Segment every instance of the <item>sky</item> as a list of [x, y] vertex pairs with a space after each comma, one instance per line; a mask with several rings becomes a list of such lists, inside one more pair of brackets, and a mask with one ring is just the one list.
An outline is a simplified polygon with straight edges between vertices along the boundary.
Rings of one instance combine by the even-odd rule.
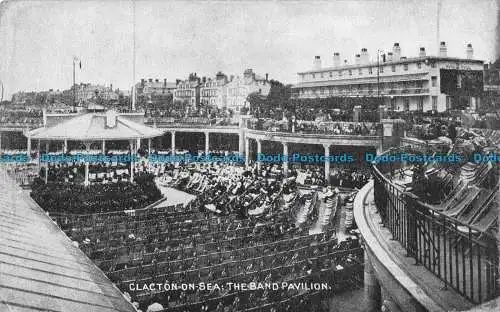
[[[269, 78], [292, 84], [297, 82], [297, 72], [312, 69], [314, 55], [320, 55], [324, 66], [331, 66], [333, 53], [337, 52], [351, 63], [362, 48], [367, 48], [371, 58], [376, 59], [376, 50], [390, 51], [394, 42], [400, 42], [403, 57], [417, 56], [419, 47], [425, 47], [429, 55], [436, 55], [437, 45], [437, 0], [289, 1], [147, 1], [135, 0], [136, 66], [135, 81], [150, 78], [171, 81], [185, 78], [194, 71], [200, 76], [214, 77], [219, 70], [229, 75], [240, 76], [249, 67], [262, 76], [269, 72]], [[133, 83], [134, 13], [132, 0], [8, 1], [0, 2], [0, 80], [4, 86], [4, 99], [9, 99], [16, 91], [39, 91], [51, 89], [68, 89], [72, 83], [72, 63], [75, 56], [82, 61], [82, 69], [76, 69], [76, 82], [90, 82], [129, 90]], [[473, 45], [475, 58], [487, 61], [494, 61], [496, 19], [498, 10], [497, 0], [441, 0], [439, 40], [447, 43], [449, 56], [464, 57], [467, 42]]]

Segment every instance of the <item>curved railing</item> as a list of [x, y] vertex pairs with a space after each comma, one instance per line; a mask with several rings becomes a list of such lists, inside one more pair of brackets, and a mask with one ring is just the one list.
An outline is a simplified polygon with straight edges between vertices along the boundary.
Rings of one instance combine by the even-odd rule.
[[[407, 252], [407, 256], [414, 258], [417, 264], [424, 266], [444, 282], [444, 288], [451, 287], [472, 302], [479, 303], [491, 300], [499, 295], [498, 253], [496, 239], [492, 234], [483, 231], [473, 226], [459, 221], [435, 210], [432, 206], [421, 201], [414, 195], [406, 192], [390, 179], [390, 174], [386, 176], [389, 170], [393, 172], [401, 166], [395, 163], [389, 166], [383, 165], [373, 165], [372, 170], [374, 181], [374, 198], [377, 209], [380, 214], [383, 224], [391, 233], [394, 239], [401, 243]], [[389, 153], [396, 150], [390, 150], [383, 153]]]

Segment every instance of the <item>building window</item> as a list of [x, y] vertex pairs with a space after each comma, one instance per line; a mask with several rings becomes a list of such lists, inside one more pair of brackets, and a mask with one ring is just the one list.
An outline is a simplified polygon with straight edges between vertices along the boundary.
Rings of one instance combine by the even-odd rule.
[[379, 69], [380, 74], [381, 73], [384, 73], [384, 68], [382, 65]]
[[329, 76], [330, 78], [333, 77], [333, 73], [331, 72], [329, 72]]
[[395, 110], [396, 106], [396, 99], [395, 97], [391, 97], [391, 102], [390, 100], [391, 104], [391, 110]]
[[315, 74], [312, 74], [312, 78], [315, 79]]
[[391, 67], [392, 72], [396, 72], [396, 67], [397, 66], [393, 65]]
[[431, 68], [436, 68], [436, 63], [435, 62], [431, 62]]
[[432, 96], [432, 109], [433, 111], [437, 111], [438, 105], [438, 100], [437, 96]]
[[404, 70], [407, 71], [408, 71], [408, 64], [404, 64]]
[[432, 76], [431, 79], [431, 85], [432, 87], [436, 87], [437, 85], [437, 76]]
[[338, 76], [341, 77], [342, 75], [342, 71], [338, 71]]
[[372, 67], [369, 67], [368, 69], [368, 73], [370, 74], [374, 73], [372, 71]]
[[321, 73], [320, 76], [322, 78], [324, 78], [323, 73]]
[[421, 69], [422, 65], [419, 61], [417, 64], [417, 68], [420, 69]]
[[350, 68], [348, 71], [349, 76], [352, 76], [352, 71]]
[[418, 97], [418, 108], [417, 106], [418, 111], [423, 111], [423, 106], [424, 98], [422, 97]]
[[359, 68], [358, 73], [360, 75], [362, 75], [362, 70], [363, 69]]
[[405, 111], [409, 111], [410, 105], [410, 103], [409, 98], [404, 98], [404, 109]]

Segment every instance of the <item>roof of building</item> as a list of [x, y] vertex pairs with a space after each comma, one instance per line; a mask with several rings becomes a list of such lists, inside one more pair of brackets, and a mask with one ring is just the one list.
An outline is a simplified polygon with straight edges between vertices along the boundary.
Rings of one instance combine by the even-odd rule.
[[92, 262], [70, 240], [30, 197], [8, 177], [4, 171], [0, 169], [0, 221], [2, 225], [0, 229], [0, 311], [15, 311], [86, 312], [91, 311], [114, 312], [118, 311], [131, 312], [135, 311], [132, 305], [124, 298], [122, 294]]
[[32, 139], [55, 140], [69, 140], [80, 141], [105, 140], [123, 140], [143, 138], [150, 138], [163, 135], [162, 131], [155, 129], [133, 121], [123, 116], [116, 115], [116, 124], [111, 128], [107, 123], [107, 118], [106, 113], [96, 113], [83, 114], [61, 122], [52, 126], [35, 129], [27, 133]]
[[298, 72], [299, 75], [302, 74], [322, 72], [326, 72], [334, 70], [355, 69], [357, 68], [372, 67], [410, 63], [426, 61], [438, 61], [465, 62], [469, 62], [481, 64], [484, 64], [484, 61], [480, 60], [468, 59], [449, 57], [429, 56], [423, 56], [421, 57], [414, 57], [397, 60], [382, 62], [381, 60], [379, 63], [371, 61], [371, 62], [363, 64], [352, 64], [344, 65], [336, 67], [326, 67], [315, 70], [309, 70], [301, 72]]

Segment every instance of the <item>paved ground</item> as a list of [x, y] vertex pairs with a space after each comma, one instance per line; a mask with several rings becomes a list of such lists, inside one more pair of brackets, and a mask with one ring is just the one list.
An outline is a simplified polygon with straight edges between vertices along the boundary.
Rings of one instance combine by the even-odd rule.
[[195, 199], [195, 196], [179, 190], [169, 187], [162, 186], [158, 184], [157, 185], [158, 187], [162, 193], [167, 199], [167, 200], [161, 203], [161, 206], [175, 205], [181, 203], [186, 204], [192, 200]]
[[363, 312], [363, 306], [364, 292], [363, 287], [359, 289], [345, 292], [340, 294], [336, 294], [330, 301], [330, 312]]

